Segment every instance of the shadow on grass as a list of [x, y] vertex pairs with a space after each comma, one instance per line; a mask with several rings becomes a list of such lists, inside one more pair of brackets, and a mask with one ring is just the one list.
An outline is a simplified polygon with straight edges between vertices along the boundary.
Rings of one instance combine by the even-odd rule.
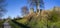
[[13, 22], [19, 26], [23, 28], [30, 28], [30, 27], [21, 23], [15, 22], [17, 21], [12, 20], [12, 22]]

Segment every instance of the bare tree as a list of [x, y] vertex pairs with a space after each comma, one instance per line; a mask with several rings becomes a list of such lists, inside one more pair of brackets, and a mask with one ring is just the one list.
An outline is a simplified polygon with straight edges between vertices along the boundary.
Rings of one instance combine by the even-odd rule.
[[42, 8], [44, 8], [44, 4], [43, 0], [28, 0], [28, 2], [29, 2], [31, 6], [36, 6], [36, 9], [39, 10], [40, 10], [40, 6]]
[[23, 6], [21, 9], [23, 17], [24, 16], [29, 13], [28, 7], [26, 6]]

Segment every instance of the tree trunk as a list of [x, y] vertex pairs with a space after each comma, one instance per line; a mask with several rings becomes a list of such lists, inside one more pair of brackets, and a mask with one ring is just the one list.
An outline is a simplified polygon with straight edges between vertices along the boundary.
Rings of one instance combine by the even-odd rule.
[[39, 2], [37, 5], [36, 3], [36, 8], [37, 12], [41, 13], [40, 12], [40, 7]]

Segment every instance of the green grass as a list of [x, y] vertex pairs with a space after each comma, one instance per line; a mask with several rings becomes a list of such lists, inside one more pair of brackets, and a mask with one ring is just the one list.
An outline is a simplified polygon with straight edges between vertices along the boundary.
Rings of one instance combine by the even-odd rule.
[[26, 24], [27, 23], [27, 19], [23, 19], [19, 20], [15, 20], [19, 23]]
[[4, 20], [0, 20], [0, 26], [1, 28], [4, 22]]
[[11, 21], [9, 21], [9, 22], [12, 27], [13, 28], [21, 28], [19, 26]]

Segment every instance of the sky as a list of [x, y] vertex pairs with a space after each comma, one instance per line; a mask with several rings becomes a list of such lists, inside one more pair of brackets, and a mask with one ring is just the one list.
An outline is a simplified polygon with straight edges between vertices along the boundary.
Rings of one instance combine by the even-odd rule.
[[[17, 17], [18, 15], [21, 16], [21, 7], [27, 5], [28, 5], [27, 0], [7, 0], [8, 6], [7, 4], [6, 8], [8, 12], [5, 14], [6, 15], [2, 17], [7, 18], [9, 16], [13, 17]], [[60, 6], [60, 0], [43, 0], [44, 2], [45, 7], [44, 5], [45, 9], [46, 10], [47, 10], [54, 7], [55, 6]]]

